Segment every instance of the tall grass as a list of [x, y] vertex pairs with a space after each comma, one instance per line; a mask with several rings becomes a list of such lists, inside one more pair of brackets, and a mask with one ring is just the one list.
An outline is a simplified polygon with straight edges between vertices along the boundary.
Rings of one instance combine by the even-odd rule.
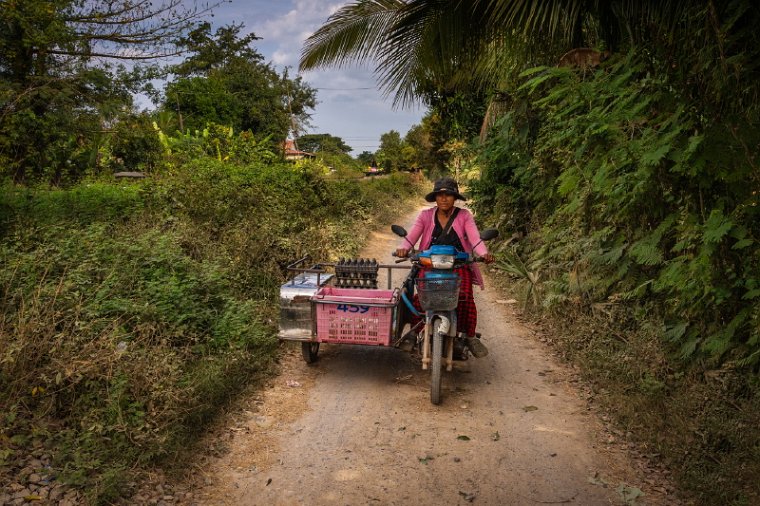
[[232, 165], [204, 159], [182, 167], [172, 175], [131, 184], [85, 183], [63, 191], [4, 186], [0, 202], [2, 242], [0, 246], [0, 406], [0, 467], [10, 481], [32, 449], [43, 444], [54, 456], [54, 466], [61, 480], [86, 491], [90, 503], [107, 503], [121, 496], [133, 473], [179, 453], [230, 398], [251, 382], [273, 371], [277, 347], [274, 304], [284, 265], [306, 253], [320, 258], [354, 253], [365, 239], [353, 233], [361, 222], [363, 230], [392, 214], [416, 189], [403, 174], [373, 182], [327, 180], [315, 172], [285, 164]]

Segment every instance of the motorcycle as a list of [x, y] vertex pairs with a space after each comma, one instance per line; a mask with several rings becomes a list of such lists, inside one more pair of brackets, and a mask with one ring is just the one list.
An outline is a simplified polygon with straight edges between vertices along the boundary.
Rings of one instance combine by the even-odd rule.
[[[441, 376], [443, 366], [448, 371], [452, 371], [454, 359], [467, 359], [465, 337], [457, 332], [456, 308], [458, 304], [460, 280], [455, 268], [480, 260], [449, 246], [433, 246], [427, 250], [419, 252], [411, 250], [407, 258], [399, 259], [395, 263], [410, 261], [412, 267], [380, 264], [374, 259], [342, 259], [333, 263], [321, 262], [309, 265], [309, 257], [303, 257], [287, 266], [291, 278], [280, 288], [280, 339], [300, 342], [305, 362], [312, 365], [317, 359], [321, 343], [381, 346], [401, 348], [410, 332], [402, 333], [409, 325], [416, 340], [415, 345], [421, 352], [423, 370], [431, 369], [431, 400], [434, 405], [441, 403]], [[400, 287], [392, 288], [393, 269], [409, 269], [408, 274]], [[387, 269], [387, 290], [378, 287], [378, 272]], [[498, 231], [490, 229], [481, 232], [481, 242], [498, 237]], [[392, 225], [392, 231], [403, 238], [408, 234], [403, 227]], [[412, 301], [416, 291], [423, 312], [418, 311]], [[415, 333], [414, 325], [421, 326], [421, 332]]]
[[[431, 371], [431, 388], [430, 393], [431, 403], [438, 405], [441, 401], [441, 380], [443, 365], [448, 373], [452, 371], [456, 351], [461, 358], [466, 358], [466, 337], [457, 331], [457, 317], [456, 310], [459, 300], [459, 292], [461, 280], [455, 269], [482, 260], [448, 245], [433, 245], [428, 249], [417, 253], [412, 249], [407, 257], [396, 261], [410, 260], [412, 267], [402, 286], [400, 297], [403, 302], [406, 314], [401, 316], [403, 322], [412, 320], [411, 314], [421, 319], [422, 332], [417, 332], [416, 344], [422, 352], [422, 369]], [[488, 229], [481, 232], [480, 241], [487, 241], [498, 237], [498, 230]], [[399, 225], [392, 225], [391, 229], [398, 236], [406, 239], [407, 231]], [[418, 297], [419, 304], [424, 314], [417, 309], [412, 302], [415, 291]], [[412, 328], [411, 335], [416, 334]]]

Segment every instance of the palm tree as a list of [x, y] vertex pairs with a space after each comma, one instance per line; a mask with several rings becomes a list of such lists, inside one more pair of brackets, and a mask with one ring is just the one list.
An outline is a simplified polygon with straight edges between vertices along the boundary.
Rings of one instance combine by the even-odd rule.
[[395, 90], [394, 104], [406, 105], [428, 93], [432, 87], [438, 89], [452, 87], [463, 64], [460, 57], [450, 58], [459, 42], [477, 40], [463, 37], [464, 31], [452, 21], [455, 14], [465, 14], [469, 8], [463, 6], [464, 2], [451, 2], [388, 0], [359, 0], [340, 9], [316, 32], [308, 39], [302, 53], [300, 68], [306, 70], [335, 65], [339, 67], [349, 64], [375, 62], [381, 88], [388, 94]]
[[388, 96], [395, 92], [394, 105], [406, 105], [420, 98], [424, 100], [430, 89], [445, 90], [464, 88], [498, 89], [503, 82], [528, 65], [551, 63], [567, 49], [588, 45], [601, 45], [614, 50], [626, 39], [631, 42], [660, 33], [673, 32], [684, 19], [682, 15], [687, 7], [705, 4], [696, 0], [361, 0], [341, 8], [307, 40], [302, 53], [300, 68], [306, 70], [335, 65], [340, 67], [352, 63], [374, 63], [380, 86]]

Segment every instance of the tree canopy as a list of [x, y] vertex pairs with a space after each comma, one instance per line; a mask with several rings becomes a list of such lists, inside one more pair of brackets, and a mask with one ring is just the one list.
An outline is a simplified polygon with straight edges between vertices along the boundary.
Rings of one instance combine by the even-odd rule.
[[694, 0], [678, 0], [663, 2], [656, 0], [613, 0], [606, 2], [595, 0], [559, 0], [537, 1], [511, 0], [484, 0], [473, 2], [454, 0], [358, 0], [339, 9], [305, 42], [300, 63], [302, 70], [359, 63], [374, 63], [380, 86], [388, 94], [394, 93], [394, 104], [405, 105], [420, 99], [429, 104], [430, 89], [449, 94], [455, 91], [500, 88], [503, 81], [532, 63], [558, 56], [573, 47], [602, 45], [616, 50], [624, 38], [634, 41], [662, 37], [675, 32], [690, 33], [683, 15], [687, 8], [702, 4]]
[[148, 75], [138, 69], [130, 70], [106, 62], [123, 60], [142, 61], [177, 54], [180, 50], [176, 43], [212, 6], [200, 8], [182, 0], [168, 0], [158, 3], [142, 1], [116, 0], [105, 2], [62, 0], [5, 0], [0, 3], [0, 165], [19, 182], [31, 176], [56, 180], [95, 159], [102, 133], [118, 114], [132, 105], [132, 94]]
[[298, 145], [301, 150], [314, 153], [319, 152], [326, 152], [338, 154], [348, 154], [353, 149], [345, 143], [342, 138], [324, 133], [319, 134], [311, 134], [301, 135], [298, 139]]
[[181, 41], [188, 49], [188, 57], [171, 68], [172, 73], [178, 77], [167, 85], [162, 110], [176, 111], [184, 129], [201, 130], [210, 122], [231, 126], [236, 131], [249, 130], [260, 137], [270, 136], [274, 142], [280, 143], [292, 128], [294, 120], [298, 125], [308, 124], [310, 110], [316, 105], [316, 92], [299, 77], [291, 79], [286, 72], [280, 75], [250, 43], [259, 39], [253, 34], [241, 36], [243, 25], [232, 25], [219, 28], [212, 34], [210, 24], [204, 22]]
[[376, 154], [377, 161], [380, 167], [387, 171], [396, 171], [402, 168], [404, 160], [403, 151], [403, 145], [401, 137], [398, 131], [392, 130], [381, 135], [380, 140], [380, 146]]

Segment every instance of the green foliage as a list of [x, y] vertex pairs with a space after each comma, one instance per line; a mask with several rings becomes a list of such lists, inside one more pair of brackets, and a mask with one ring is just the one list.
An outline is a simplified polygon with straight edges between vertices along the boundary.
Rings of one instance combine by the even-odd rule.
[[182, 128], [191, 131], [204, 129], [208, 123], [215, 123], [231, 127], [235, 131], [249, 131], [258, 139], [270, 137], [279, 143], [285, 139], [294, 118], [304, 124], [308, 118], [308, 111], [316, 105], [315, 90], [304, 83], [300, 77], [291, 80], [286, 72], [281, 75], [269, 64], [265, 64], [261, 55], [248, 45], [256, 39], [255, 35], [239, 36], [243, 25], [235, 25], [219, 28], [212, 36], [210, 23], [203, 23], [180, 42], [190, 51], [188, 58], [172, 69], [177, 78], [167, 85], [162, 110], [173, 111], [182, 118]]
[[[613, 397], [607, 401], [618, 422], [651, 445], [678, 474], [682, 488], [704, 504], [749, 504], [756, 503], [757, 433], [747, 421], [758, 415], [757, 369], [760, 364], [759, 293], [760, 268], [757, 151], [760, 141], [757, 68], [758, 51], [756, 25], [760, 11], [739, 0], [704, 8], [687, 8], [677, 20], [678, 31], [667, 34], [654, 26], [650, 34], [636, 33], [644, 42], [597, 67], [582, 71], [549, 66], [527, 69], [520, 81], [503, 91], [507, 111], [491, 131], [480, 152], [481, 180], [472, 184], [479, 216], [491, 218], [517, 242], [515, 250], [528, 266], [541, 265], [540, 308], [557, 316], [558, 325], [571, 322], [558, 344]], [[510, 276], [525, 284], [527, 270], [507, 259], [503, 266]], [[689, 26], [689, 37], [673, 36]]]
[[376, 154], [377, 165], [387, 172], [394, 172], [401, 168], [404, 159], [402, 150], [403, 146], [400, 134], [396, 130], [391, 130], [381, 135], [380, 140], [380, 146]]
[[150, 118], [146, 113], [132, 116], [123, 116], [116, 124], [109, 143], [110, 154], [113, 158], [113, 168], [117, 170], [140, 171], [146, 173], [154, 172], [163, 160], [162, 156], [163, 152], [160, 141]]
[[237, 59], [244, 59], [253, 63], [264, 63], [264, 57], [250, 45], [261, 38], [252, 33], [241, 38], [240, 33], [243, 28], [243, 24], [234, 24], [218, 28], [215, 33], [211, 35], [211, 23], [203, 22], [179, 40], [179, 45], [185, 47], [188, 53], [187, 57], [183, 61], [172, 68], [174, 74], [182, 76], [207, 75], [211, 70], [219, 68]]
[[201, 154], [191, 164], [175, 165], [170, 173], [129, 184], [83, 183], [67, 189], [42, 189], [4, 185], [0, 197], [2, 225], [0, 288], [0, 404], [6, 407], [0, 419], [0, 458], [9, 477], [19, 470], [18, 460], [36, 444], [46, 444], [62, 481], [85, 490], [92, 503], [111, 503], [121, 495], [136, 470], [171, 460], [187, 448], [224, 403], [246, 386], [271, 370], [277, 342], [271, 322], [276, 319], [278, 286], [283, 282], [283, 267], [304, 254], [327, 259], [354, 254], [366, 238], [356, 233], [397, 212], [399, 204], [418, 190], [401, 174], [375, 181], [328, 179], [312, 167], [272, 161], [241, 164]]
[[411, 127], [404, 138], [402, 153], [405, 166], [409, 168], [425, 168], [430, 169], [436, 166], [436, 157], [434, 156], [431, 135], [427, 122], [424, 118], [422, 123]]
[[0, 233], [12, 231], [16, 234], [22, 233], [24, 227], [34, 230], [39, 227], [51, 226], [61, 223], [82, 224], [101, 223], [121, 223], [129, 221], [143, 210], [144, 204], [141, 186], [132, 184], [122, 186], [99, 182], [86, 182], [67, 190], [58, 189], [21, 187], [6, 183], [0, 193]]
[[760, 498], [755, 478], [760, 472], [760, 433], [756, 430], [754, 421], [760, 416], [760, 385], [756, 374], [746, 374], [729, 365], [716, 369], [684, 368], [664, 350], [661, 344], [662, 322], [656, 312], [636, 316], [621, 304], [599, 304], [590, 312], [565, 313], [565, 318], [553, 319], [553, 334], [559, 352], [576, 364], [590, 386], [595, 404], [606, 411], [618, 428], [642, 453], [659, 455], [652, 463], [659, 462], [672, 472], [678, 486], [678, 493], [687, 502], [698, 504], [720, 504], [743, 505], [755, 504]]
[[[195, 363], [237, 361], [248, 364], [229, 379], [241, 382], [268, 365], [262, 351], [272, 350], [275, 340], [257, 319], [257, 312], [229, 282], [229, 269], [208, 260], [202, 262], [189, 258], [180, 245], [180, 236], [132, 224], [107, 223], [71, 226], [62, 220], [51, 226], [19, 229], [14, 241], [6, 244], [2, 253], [5, 263], [0, 282], [5, 294], [1, 321], [3, 398], [12, 403], [24, 403], [26, 412], [41, 417], [36, 421], [23, 416], [4, 430], [25, 431], [24, 423], [44, 428], [50, 417], [64, 425], [51, 438], [61, 453], [57, 457], [65, 481], [84, 487], [104, 501], [114, 491], [108, 480], [124, 481], [126, 469], [139, 462], [148, 462], [168, 452], [174, 452], [179, 441], [174, 426], [183, 426], [183, 418], [214, 400], [194, 393], [207, 379], [190, 376]], [[234, 385], [216, 380], [228, 392]]]
[[[688, 113], [667, 77], [644, 72], [653, 62], [633, 54], [583, 82], [564, 69], [545, 69], [532, 73], [518, 93], [532, 99], [535, 112], [515, 110], [500, 121], [501, 133], [490, 141], [484, 155], [489, 169], [475, 190], [512, 214], [504, 223], [512, 227], [531, 227], [534, 220], [543, 224], [540, 236], [534, 236], [535, 253], [547, 263], [551, 278], [566, 278], [568, 271], [581, 281], [580, 295], [589, 303], [621, 299], [663, 304], [672, 322], [688, 322], [683, 333], [672, 340], [682, 356], [702, 355], [717, 360], [748, 360], [757, 350], [758, 336], [751, 315], [759, 312], [750, 294], [760, 276], [755, 242], [758, 212], [753, 177], [755, 171], [742, 152], [744, 145], [758, 145], [758, 131], [750, 127], [727, 136], [726, 131], [697, 114]], [[531, 114], [541, 117], [539, 130], [530, 129]], [[511, 187], [506, 200], [497, 193]], [[569, 285], [553, 285], [565, 293]], [[528, 125], [519, 136], [520, 124]]]
[[155, 134], [166, 156], [163, 160], [169, 167], [186, 163], [199, 158], [204, 159], [208, 156], [221, 162], [242, 163], [270, 163], [280, 158], [270, 137], [258, 140], [249, 130], [236, 134], [232, 128], [214, 123], [210, 123], [201, 131], [181, 133], [171, 136], [162, 131], [157, 123], [153, 123]]
[[[0, 9], [0, 116], [0, 175], [12, 177], [16, 182], [65, 184], [102, 169], [100, 151], [107, 143], [107, 132], [122, 113], [131, 124], [132, 93], [152, 76], [152, 71], [138, 67], [131, 71], [105, 63], [110, 59], [131, 58], [129, 48], [139, 47], [141, 58], [159, 57], [187, 29], [198, 19], [199, 11], [176, 0], [171, 0], [160, 5], [122, 0], [106, 3], [63, 0], [5, 0]], [[147, 153], [144, 145], [136, 153]], [[149, 165], [154, 159], [139, 160]]]
[[374, 154], [368, 151], [363, 151], [358, 155], [356, 157], [357, 161], [364, 167], [371, 166], [374, 162], [376, 164]]
[[525, 284], [525, 293], [523, 297], [525, 301], [525, 308], [531, 302], [536, 306], [539, 302], [539, 296], [540, 273], [539, 271], [540, 265], [536, 265], [530, 267], [526, 265], [517, 252], [513, 251], [503, 251], [500, 257], [500, 261], [497, 265], [497, 267], [513, 276]]
[[6, 112], [0, 116], [0, 160], [5, 161], [2, 174], [18, 181], [59, 183], [70, 178], [75, 179], [97, 167], [100, 137], [92, 133], [101, 131], [103, 122], [111, 117], [109, 111], [119, 104], [126, 105], [131, 103], [123, 84], [110, 73], [104, 70], [92, 70], [78, 68], [70, 71], [74, 74], [66, 79], [48, 79], [27, 89], [12, 83], [0, 83], [0, 108]]
[[352, 149], [339, 137], [333, 136], [329, 134], [308, 134], [298, 137], [298, 146], [301, 150], [314, 153], [321, 152], [319, 153], [344, 154], [348, 154]]
[[339, 177], [361, 177], [366, 166], [361, 165], [348, 154], [338, 153], [321, 152], [317, 154], [316, 160], [324, 167], [326, 173], [332, 173]]
[[236, 100], [235, 96], [229, 93], [223, 81], [198, 76], [187, 78], [182, 78], [168, 84], [165, 91], [166, 99], [162, 110], [173, 112], [182, 118], [182, 126], [185, 131], [191, 131], [202, 130], [208, 122], [220, 124], [236, 125], [238, 131], [242, 123], [239, 118], [243, 113], [241, 103]]

